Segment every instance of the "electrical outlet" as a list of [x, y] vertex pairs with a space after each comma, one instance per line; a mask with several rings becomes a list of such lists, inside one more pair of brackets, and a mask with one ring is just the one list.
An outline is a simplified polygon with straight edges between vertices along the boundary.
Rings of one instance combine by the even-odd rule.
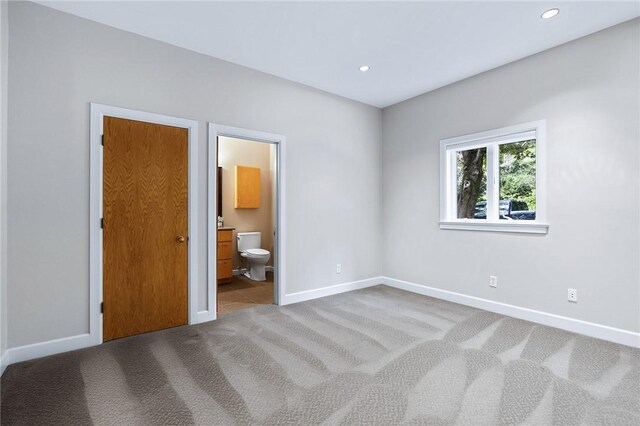
[[489, 286], [495, 288], [497, 288], [497, 276], [490, 276]]
[[336, 273], [339, 274], [341, 273], [341, 264], [337, 264], [336, 269]]
[[568, 288], [568, 301], [574, 302], [576, 303], [578, 302], [577, 293], [577, 289]]

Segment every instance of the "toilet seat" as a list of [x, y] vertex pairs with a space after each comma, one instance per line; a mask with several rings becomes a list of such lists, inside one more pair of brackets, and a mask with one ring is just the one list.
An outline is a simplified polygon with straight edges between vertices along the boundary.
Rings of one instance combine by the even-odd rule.
[[270, 255], [270, 252], [267, 250], [262, 249], [258, 248], [254, 248], [256, 249], [249, 249], [245, 252], [249, 255], [257, 256], [261, 256]]

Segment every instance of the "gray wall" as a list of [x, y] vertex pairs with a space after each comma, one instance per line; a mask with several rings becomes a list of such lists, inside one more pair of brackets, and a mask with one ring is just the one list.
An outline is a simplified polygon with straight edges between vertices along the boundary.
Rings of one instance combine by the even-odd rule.
[[[199, 169], [199, 287], [203, 293], [206, 286], [206, 121], [287, 135], [287, 259], [287, 294], [380, 275], [379, 234], [381, 227], [381, 111], [373, 108], [277, 78], [36, 5], [22, 2], [10, 4], [9, 92], [8, 245], [9, 279], [8, 292], [9, 348], [88, 332], [89, 256], [89, 101], [198, 120], [200, 124]], [[342, 263], [342, 275], [335, 275], [335, 263]]]
[[[640, 19], [620, 25], [387, 108], [383, 112], [383, 214], [384, 220], [383, 275], [420, 284], [637, 332], [640, 328], [639, 222], [640, 60]], [[445, 230], [439, 230], [439, 139], [526, 122], [546, 118], [548, 133], [548, 203], [549, 235], [540, 236]], [[567, 287], [578, 288], [579, 303], [567, 302]], [[498, 289], [488, 287], [489, 275], [498, 275]]]
[[7, 82], [8, 60], [8, 3], [2, 0], [0, 3], [0, 357], [4, 354], [7, 348], [7, 238]]

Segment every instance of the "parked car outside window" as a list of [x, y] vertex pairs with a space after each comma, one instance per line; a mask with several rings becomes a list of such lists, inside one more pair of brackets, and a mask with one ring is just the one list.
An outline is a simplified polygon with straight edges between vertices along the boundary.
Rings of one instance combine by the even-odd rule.
[[[528, 206], [525, 201], [517, 200], [500, 200], [499, 205], [500, 214], [499, 215], [500, 219], [509, 220], [535, 220], [536, 212], [528, 210]], [[482, 201], [475, 204], [474, 219], [486, 219], [487, 208], [486, 201]]]

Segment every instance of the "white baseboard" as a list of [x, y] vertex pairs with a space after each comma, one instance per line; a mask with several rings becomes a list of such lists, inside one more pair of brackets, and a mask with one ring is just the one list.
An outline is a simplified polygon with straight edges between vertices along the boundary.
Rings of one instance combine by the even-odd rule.
[[613, 342], [632, 347], [640, 348], [640, 333], [630, 331], [589, 322], [553, 314], [503, 303], [458, 293], [381, 276], [382, 283], [388, 286], [452, 302], [532, 322]]
[[7, 352], [9, 351], [5, 351], [0, 357], [0, 376], [3, 374], [6, 369], [6, 368], [8, 365], [8, 359]]
[[351, 291], [378, 285], [383, 284], [383, 277], [376, 277], [373, 278], [350, 282], [330, 286], [318, 289], [304, 291], [285, 295], [281, 305], [286, 305], [305, 301]]
[[[286, 305], [351, 291], [382, 284], [392, 287], [468, 306], [561, 329], [633, 347], [640, 348], [640, 333], [630, 331], [584, 321], [471, 296], [386, 277], [375, 277], [367, 279], [339, 284], [317, 289], [299, 292], [285, 295], [282, 305]], [[7, 349], [0, 359], [0, 375], [9, 365], [19, 362], [83, 348], [93, 346], [90, 333], [48, 341]], [[216, 315], [207, 311], [197, 312], [198, 323], [210, 321], [216, 319]]]
[[24, 361], [65, 352], [76, 350], [94, 345], [91, 338], [90, 334], [83, 334], [74, 336], [47, 341], [8, 349], [2, 358], [2, 367], [3, 369], [12, 364]]
[[216, 319], [216, 313], [213, 309], [213, 311], [206, 310], [208, 311], [201, 311], [197, 312], [196, 317], [196, 324], [212, 321]]

